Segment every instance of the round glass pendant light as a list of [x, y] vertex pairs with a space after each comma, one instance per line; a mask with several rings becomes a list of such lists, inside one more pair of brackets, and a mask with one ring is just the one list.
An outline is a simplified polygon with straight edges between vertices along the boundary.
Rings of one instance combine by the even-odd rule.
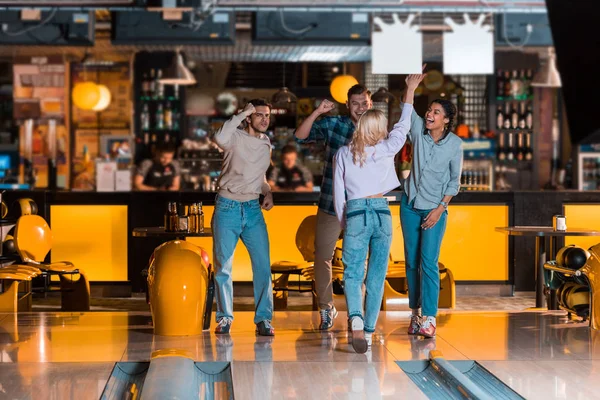
[[77, 83], [74, 87], [72, 91], [72, 100], [75, 105], [79, 108], [85, 110], [92, 110], [98, 103], [100, 99], [101, 94], [100, 89], [94, 82], [88, 81], [84, 81], [86, 82]]
[[347, 97], [347, 93], [350, 88], [358, 83], [357, 79], [351, 75], [341, 75], [334, 78], [331, 83], [330, 88], [330, 92], [333, 98], [339, 103], [346, 103], [348, 99]]
[[100, 91], [100, 96], [99, 100], [95, 106], [92, 109], [97, 112], [105, 110], [110, 104], [111, 100], [111, 93], [109, 89], [104, 85], [97, 85]]

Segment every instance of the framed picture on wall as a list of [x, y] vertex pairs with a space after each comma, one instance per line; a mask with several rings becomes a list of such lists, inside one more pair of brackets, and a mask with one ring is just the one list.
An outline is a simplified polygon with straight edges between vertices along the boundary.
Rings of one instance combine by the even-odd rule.
[[100, 135], [100, 156], [104, 158], [108, 157], [111, 159], [129, 159], [133, 158], [133, 137], [130, 135], [105, 135]]

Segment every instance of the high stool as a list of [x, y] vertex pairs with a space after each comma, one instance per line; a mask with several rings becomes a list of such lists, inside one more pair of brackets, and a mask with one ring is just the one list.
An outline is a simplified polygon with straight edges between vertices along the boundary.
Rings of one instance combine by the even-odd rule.
[[[406, 268], [405, 261], [394, 260], [390, 253], [390, 261], [388, 265], [388, 271], [386, 275], [386, 280], [384, 286], [384, 295], [382, 303], [382, 310], [385, 311], [388, 309], [388, 303], [394, 303], [401, 299], [408, 299], [408, 286], [406, 278]], [[445, 267], [444, 263], [438, 262], [440, 277], [440, 291], [438, 304], [439, 308], [455, 308], [456, 304], [455, 282], [451, 270]]]
[[[314, 280], [314, 265], [315, 249], [314, 245], [317, 219], [316, 215], [312, 215], [305, 218], [301, 223], [296, 233], [295, 242], [298, 249], [302, 256], [303, 260], [283, 260], [274, 262], [271, 266], [271, 272], [273, 275], [273, 292], [274, 306], [275, 310], [286, 310], [289, 291], [304, 292], [309, 292], [313, 291], [312, 284]], [[290, 275], [296, 275], [298, 281], [290, 285], [289, 279]], [[310, 286], [303, 286], [300, 280], [303, 277], [310, 281]]]

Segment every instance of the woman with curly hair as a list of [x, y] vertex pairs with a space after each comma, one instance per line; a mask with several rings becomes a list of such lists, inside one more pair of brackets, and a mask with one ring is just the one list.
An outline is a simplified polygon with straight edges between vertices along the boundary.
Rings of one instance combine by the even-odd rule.
[[457, 111], [453, 103], [444, 99], [437, 99], [430, 103], [424, 119], [415, 113], [412, 104], [415, 90], [418, 85], [411, 85], [409, 76], [405, 100], [405, 106], [412, 110], [410, 137], [413, 147], [413, 157], [411, 171], [404, 185], [404, 193], [401, 200], [400, 218], [403, 235], [407, 278], [409, 294], [409, 306], [413, 310], [407, 334], [418, 335], [430, 338], [435, 336], [440, 286], [438, 261], [442, 240], [445, 233], [448, 203], [459, 191], [463, 157], [462, 140], [451, 131], [456, 119]]
[[[344, 231], [342, 259], [344, 266], [344, 288], [348, 311], [348, 322], [352, 337], [352, 346], [357, 353], [365, 353], [370, 345], [381, 305], [392, 237], [392, 219], [387, 200], [382, 196], [400, 185], [394, 166], [394, 158], [404, 145], [409, 130], [412, 105], [406, 105], [399, 121], [388, 135], [387, 118], [380, 110], [367, 110], [359, 118], [355, 132], [349, 144], [340, 148], [334, 156], [334, 205], [337, 217]], [[364, 314], [363, 307], [362, 285], [364, 281], [366, 286], [366, 298]], [[368, 253], [369, 259], [365, 281], [365, 263]]]

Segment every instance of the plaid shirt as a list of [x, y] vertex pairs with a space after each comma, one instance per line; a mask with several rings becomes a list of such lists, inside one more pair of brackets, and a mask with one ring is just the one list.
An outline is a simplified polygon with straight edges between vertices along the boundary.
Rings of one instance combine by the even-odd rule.
[[324, 141], [326, 146], [326, 158], [323, 171], [323, 178], [320, 191], [319, 209], [331, 215], [336, 215], [334, 207], [333, 196], [333, 158], [338, 149], [349, 143], [356, 127], [348, 116], [334, 116], [320, 119], [313, 124], [309, 136], [305, 139], [295, 139], [299, 143], [311, 143], [320, 141]]

